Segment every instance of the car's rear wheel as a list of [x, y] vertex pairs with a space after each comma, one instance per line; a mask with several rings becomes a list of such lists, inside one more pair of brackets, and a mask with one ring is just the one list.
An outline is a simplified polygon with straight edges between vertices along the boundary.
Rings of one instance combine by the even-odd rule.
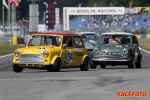
[[138, 60], [135, 64], [136, 69], [137, 68], [141, 68], [141, 66], [142, 56], [140, 55], [138, 56]]
[[13, 64], [13, 71], [17, 73], [19, 73], [23, 71], [23, 68], [18, 66], [19, 65]]
[[88, 57], [87, 56], [84, 60], [83, 64], [80, 66], [80, 70], [83, 71], [87, 71], [90, 67], [90, 61]]
[[106, 68], [106, 64], [100, 64], [101, 69], [102, 68]]
[[54, 63], [55, 64], [51, 67], [51, 71], [56, 72], [60, 72], [61, 68], [62, 68], [62, 64], [61, 59], [57, 58]]

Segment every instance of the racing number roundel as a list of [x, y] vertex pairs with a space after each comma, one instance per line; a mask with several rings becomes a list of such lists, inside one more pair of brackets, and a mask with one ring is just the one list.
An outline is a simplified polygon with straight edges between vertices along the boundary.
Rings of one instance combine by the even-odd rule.
[[69, 50], [66, 55], [66, 60], [67, 58], [69, 64], [70, 63], [73, 61], [74, 55], [73, 57], [73, 52], [70, 50]]

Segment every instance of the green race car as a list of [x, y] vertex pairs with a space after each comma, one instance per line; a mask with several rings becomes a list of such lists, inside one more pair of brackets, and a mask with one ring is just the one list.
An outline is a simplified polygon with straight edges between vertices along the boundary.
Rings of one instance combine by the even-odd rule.
[[139, 44], [138, 40], [135, 35], [131, 33], [119, 32], [110, 32], [108, 33], [102, 33], [99, 39], [99, 41], [98, 43], [93, 50], [92, 56], [93, 66], [91, 66], [92, 69], [96, 68], [97, 65], [100, 65], [101, 68], [105, 68], [107, 64], [108, 65], [114, 66], [117, 65], [128, 65], [128, 68], [132, 68], [136, 67], [137, 68], [141, 68], [142, 54], [141, 56], [140, 50], [138, 46], [139, 46]]

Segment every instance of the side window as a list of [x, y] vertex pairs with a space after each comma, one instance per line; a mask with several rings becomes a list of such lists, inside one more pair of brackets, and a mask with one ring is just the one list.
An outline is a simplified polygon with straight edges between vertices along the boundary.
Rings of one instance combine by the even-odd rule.
[[67, 47], [73, 47], [72, 40], [72, 38], [67, 36], [66, 35], [63, 39], [63, 44], [66, 44]]
[[76, 47], [82, 47], [83, 45], [83, 44], [80, 37], [74, 36], [73, 38], [73, 42]]

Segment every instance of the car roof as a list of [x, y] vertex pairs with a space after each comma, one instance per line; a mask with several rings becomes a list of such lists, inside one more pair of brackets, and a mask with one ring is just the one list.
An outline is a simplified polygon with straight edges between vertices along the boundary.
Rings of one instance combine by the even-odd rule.
[[97, 32], [81, 32], [78, 34], [95, 34]]
[[133, 33], [123, 32], [108, 32], [106, 33], [101, 33], [101, 35], [105, 35], [103, 34], [108, 35], [135, 35]]
[[32, 35], [40, 35], [38, 34], [47, 35], [58, 35], [61, 36], [59, 35], [64, 36], [81, 36], [75, 33], [67, 32], [31, 32]]

